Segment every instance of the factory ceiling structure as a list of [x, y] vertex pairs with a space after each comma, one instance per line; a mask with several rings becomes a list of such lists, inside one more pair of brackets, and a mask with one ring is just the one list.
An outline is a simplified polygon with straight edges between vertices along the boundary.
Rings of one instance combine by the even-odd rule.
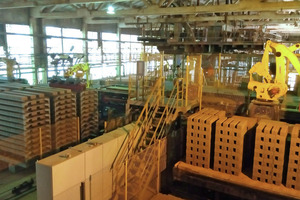
[[[300, 109], [300, 0], [0, 0], [0, 199], [10, 199], [36, 192], [37, 199], [149, 199], [161, 191], [196, 198], [219, 199], [223, 195], [245, 199], [300, 199]], [[17, 166], [29, 171], [20, 171], [22, 177], [6, 175], [7, 171], [15, 172]], [[21, 182], [30, 174], [30, 181]]]
[[[99, 1], [91, 0], [6, 0], [0, 2], [0, 9], [28, 9], [31, 18], [54, 19], [82, 19], [87, 24], [116, 24], [122, 28], [134, 28], [138, 30], [142, 36], [139, 39], [150, 45], [155, 45], [159, 47], [163, 50], [176, 50], [181, 49], [186, 51], [207, 52], [212, 45], [226, 47], [220, 51], [231, 49], [234, 47], [249, 48], [254, 48], [262, 49], [263, 44], [266, 40], [271, 39], [277, 42], [288, 42], [286, 43], [298, 42], [300, 37], [300, 1], [284, 0], [179, 0], [106, 0]], [[110, 5], [114, 10], [113, 14], [106, 12]]]

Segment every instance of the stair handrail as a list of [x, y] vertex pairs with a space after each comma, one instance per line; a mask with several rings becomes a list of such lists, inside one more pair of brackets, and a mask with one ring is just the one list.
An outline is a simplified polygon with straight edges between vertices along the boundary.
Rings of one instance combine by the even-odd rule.
[[[135, 125], [128, 135], [125, 137], [129, 137], [128, 138], [125, 143], [123, 143], [118, 152], [112, 164], [111, 169], [115, 166], [118, 159], [119, 158], [125, 158], [131, 153], [134, 148], [131, 146], [130, 145], [131, 142], [133, 146], [134, 142], [132, 141], [136, 140], [137, 132], [142, 128], [143, 128], [146, 123], [146, 121], [148, 125], [149, 121], [147, 121], [152, 119], [146, 115], [145, 116], [146, 119], [148, 119], [148, 120], [144, 120], [142, 121], [144, 114], [148, 114], [147, 112], [157, 105], [160, 101], [154, 101], [155, 105], [152, 105], [151, 99], [153, 98], [157, 98], [160, 99], [161, 97], [160, 92], [155, 92], [160, 90], [162, 79], [162, 78], [158, 78], [153, 88], [151, 93], [148, 98], [141, 113], [138, 118], [138, 119], [135, 124]], [[127, 146], [129, 147], [125, 149], [122, 147]], [[122, 163], [124, 161], [122, 160], [118, 163]], [[122, 148], [124, 150], [121, 152]], [[150, 108], [149, 106], [150, 104]]]
[[[154, 140], [161, 139], [163, 135], [163, 133], [165, 126], [169, 121], [170, 117], [176, 114], [176, 110], [178, 104], [177, 91], [178, 88], [177, 88], [179, 84], [176, 83], [165, 106], [165, 108], [160, 118], [159, 122], [151, 139], [149, 143], [150, 146], [154, 141]], [[141, 160], [145, 158], [146, 157], [146, 161], [144, 166], [145, 166], [142, 170], [141, 182], [142, 184], [146, 178], [145, 184], [146, 183], [150, 181], [148, 179], [152, 178], [150, 177], [152, 176], [147, 176], [145, 173], [146, 168], [151, 161], [152, 163], [153, 155], [154, 157], [155, 148], [146, 148], [145, 151], [143, 158]], [[142, 194], [146, 188], [145, 186], [141, 192]], [[159, 133], [157, 136], [157, 132], [159, 128], [160, 127], [160, 129]], [[150, 152], [149, 153], [146, 151], [150, 150]], [[163, 123], [161, 127], [160, 124]], [[179, 81], [178, 79], [177, 82]], [[175, 110], [175, 113], [172, 112], [174, 112]]]

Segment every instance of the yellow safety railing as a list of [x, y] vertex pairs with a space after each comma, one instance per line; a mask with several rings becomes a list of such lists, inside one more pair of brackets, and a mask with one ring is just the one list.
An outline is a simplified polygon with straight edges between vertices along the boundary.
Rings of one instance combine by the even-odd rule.
[[177, 101], [176, 102], [177, 107], [182, 106], [183, 106], [184, 94], [184, 79], [182, 78], [178, 78], [176, 82], [176, 94], [177, 92], [176, 97]]
[[[142, 197], [146, 190], [147, 186], [150, 182], [152, 177], [150, 174], [156, 172], [152, 165], [159, 159], [155, 159], [157, 152], [157, 148], [150, 148], [149, 145], [155, 144], [166, 135], [168, 124], [176, 119], [179, 107], [185, 106], [187, 104], [188, 98], [186, 85], [188, 85], [189, 79], [189, 74], [182, 78], [178, 78], [175, 83], [166, 104], [164, 101], [164, 78], [162, 77], [158, 78], [133, 129], [129, 134], [127, 139], [120, 149], [112, 165], [112, 168], [115, 173], [114, 178], [114, 184], [116, 192], [120, 191], [124, 191], [125, 199], [127, 199], [128, 192], [127, 190], [132, 181], [133, 177], [128, 176], [128, 172], [134, 168], [136, 172], [135, 173], [140, 183], [145, 184], [140, 191], [137, 192], [138, 197]], [[160, 105], [164, 105], [164, 109], [155, 127], [154, 133], [149, 137], [148, 133]], [[197, 87], [198, 89], [198, 96], [201, 102], [202, 92], [203, 71], [201, 67], [201, 56], [198, 61], [199, 70], [200, 74], [196, 82], [202, 85]], [[135, 158], [137, 152], [140, 152], [138, 159], [133, 159], [133, 155]], [[145, 145], [147, 135], [151, 141]], [[187, 61], [187, 65], [191, 65], [188, 57]], [[136, 164], [131, 164], [135, 160]], [[143, 151], [141, 147], [144, 147]], [[140, 166], [133, 166], [138, 165]]]
[[132, 77], [133, 76], [129, 75], [128, 84], [128, 99], [131, 99], [132, 97], [132, 91], [133, 93], [132, 84]]
[[[172, 121], [177, 117], [176, 109], [178, 104], [177, 95], [178, 85], [179, 79], [178, 79], [176, 84], [172, 91], [168, 100], [166, 104], [163, 112], [160, 118], [155, 130], [149, 143], [149, 145], [156, 143], [156, 142], [164, 137], [166, 132], [167, 132], [166, 125]], [[143, 162], [143, 166], [149, 166], [153, 164], [153, 158], [157, 155], [156, 148], [146, 148], [142, 158], [140, 158]], [[144, 167], [140, 170], [142, 170], [140, 174], [140, 181], [146, 185], [150, 183], [152, 176], [150, 176], [151, 171], [153, 173], [155, 169], [153, 168], [149, 173], [149, 167]], [[143, 188], [139, 193], [139, 197], [143, 197], [144, 192], [145, 192], [147, 187], [143, 187]]]
[[[153, 177], [156, 170], [159, 172], [160, 145], [159, 141], [164, 135], [166, 131], [165, 129], [167, 122], [171, 120], [173, 115], [175, 114], [176, 108], [177, 103], [176, 92], [177, 87], [175, 86], [171, 93], [170, 97], [166, 105], [161, 117], [160, 117], [158, 125], [153, 135], [149, 144], [151, 147], [145, 148], [142, 152], [138, 153], [139, 156], [136, 154], [126, 158], [125, 160], [125, 164], [121, 163], [119, 168], [122, 175], [117, 178], [116, 179], [118, 185], [116, 189], [120, 192], [124, 191], [124, 199], [128, 199], [129, 192], [127, 190], [132, 187], [131, 185], [134, 178], [132, 174], [131, 176], [129, 171], [136, 167], [135, 176], [138, 176], [138, 182], [144, 186], [138, 191], [135, 191], [135, 194], [138, 199], [144, 199], [144, 193]], [[145, 130], [143, 139], [146, 135], [147, 133]], [[123, 166], [124, 170], [121, 170]], [[138, 163], [138, 166], [135, 164]], [[151, 144], [155, 144], [154, 146]], [[121, 188], [124, 187], [124, 189]]]
[[[162, 77], [163, 75], [163, 69], [164, 55], [163, 51], [160, 55], [159, 61], [157, 57], [156, 59], [158, 60], [160, 64], [149, 71], [144, 75], [129, 75], [128, 86], [128, 99], [131, 99], [136, 98], [136, 100], [140, 100], [144, 101], [151, 92], [154, 84], [158, 78]], [[147, 60], [149, 59], [146, 59], [145, 64], [147, 67]], [[149, 56], [148, 54], [146, 57]], [[163, 92], [162, 95], [164, 96]], [[138, 83], [138, 88], [137, 86]]]
[[[142, 139], [149, 129], [150, 126], [157, 110], [158, 110], [161, 100], [161, 86], [163, 79], [164, 78], [159, 78], [156, 82], [151, 93], [148, 98], [140, 115], [137, 121], [136, 122], [134, 127], [127, 137], [128, 137], [126, 141], [122, 146], [117, 154], [117, 155], [112, 165], [112, 169], [117, 172], [122, 168], [122, 164], [125, 160], [136, 152], [142, 141]], [[116, 183], [118, 183], [120, 178], [121, 177], [117, 178]]]

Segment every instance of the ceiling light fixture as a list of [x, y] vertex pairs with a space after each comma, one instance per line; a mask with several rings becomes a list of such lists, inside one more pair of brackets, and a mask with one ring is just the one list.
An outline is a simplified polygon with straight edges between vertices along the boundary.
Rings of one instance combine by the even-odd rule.
[[114, 7], [110, 5], [111, 6], [108, 6], [107, 10], [107, 14], [115, 14], [115, 12]]

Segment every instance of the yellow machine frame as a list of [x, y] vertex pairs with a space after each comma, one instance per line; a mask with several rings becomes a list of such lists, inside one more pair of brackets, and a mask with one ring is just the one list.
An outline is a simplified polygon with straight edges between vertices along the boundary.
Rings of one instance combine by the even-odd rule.
[[[20, 78], [21, 75], [20, 68], [19, 64], [16, 61], [16, 59], [11, 59], [3, 57], [1, 57], [0, 60], [0, 62], [4, 62], [6, 65], [7, 67], [6, 71], [7, 69], [7, 77], [12, 79], [14, 78], [14, 74], [13, 72], [14, 70], [18, 70], [19, 76], [18, 78]], [[17, 68], [14, 67], [16, 64]]]
[[81, 80], [86, 73], [86, 87], [89, 88], [90, 86], [90, 68], [88, 63], [79, 63], [81, 64], [77, 64], [67, 69], [64, 73], [64, 77], [67, 78], [72, 77], [75, 73], [75, 77]]
[[[286, 58], [291, 63], [300, 75], [300, 65], [299, 61], [297, 57], [293, 52], [300, 48], [300, 44], [298, 43], [290, 47], [286, 47], [285, 45], [281, 44], [275, 43], [269, 40], [266, 44], [264, 53], [261, 62], [256, 63], [249, 71], [250, 76], [250, 80], [248, 84], [248, 89], [252, 90], [256, 92], [256, 98], [259, 100], [274, 101], [278, 101], [278, 99], [286, 94], [288, 88], [286, 82]], [[276, 75], [273, 81], [272, 77], [269, 72], [269, 53], [273, 53], [276, 58]], [[263, 77], [263, 82], [259, 82], [254, 80], [252, 74], [257, 73], [258, 75]]]

